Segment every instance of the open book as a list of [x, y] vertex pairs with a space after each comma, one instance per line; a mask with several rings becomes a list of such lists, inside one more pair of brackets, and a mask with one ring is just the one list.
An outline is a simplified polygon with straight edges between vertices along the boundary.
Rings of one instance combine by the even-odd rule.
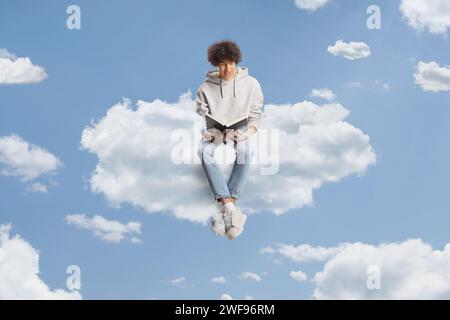
[[226, 122], [224, 123], [213, 117], [211, 114], [207, 113], [206, 115], [205, 113], [206, 127], [208, 129], [214, 127], [221, 131], [225, 130], [226, 129], [237, 129], [241, 127], [242, 126], [247, 125], [248, 121], [248, 116], [244, 115]]

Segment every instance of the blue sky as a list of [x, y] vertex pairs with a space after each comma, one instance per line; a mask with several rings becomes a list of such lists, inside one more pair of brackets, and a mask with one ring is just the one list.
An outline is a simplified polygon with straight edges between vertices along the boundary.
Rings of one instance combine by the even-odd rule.
[[[400, 1], [346, 1], [336, 0], [313, 12], [299, 9], [292, 1], [136, 1], [2, 1], [0, 5], [0, 46], [19, 57], [27, 57], [45, 69], [48, 78], [38, 84], [0, 85], [0, 137], [14, 134], [55, 154], [63, 164], [51, 178], [43, 177], [42, 182], [55, 181], [47, 193], [29, 192], [17, 177], [0, 176], [0, 224], [12, 223], [11, 235], [18, 234], [39, 251], [39, 277], [52, 289], [65, 287], [67, 265], [79, 265], [82, 273], [81, 293], [84, 299], [217, 299], [225, 293], [239, 299], [248, 296], [258, 299], [309, 299], [315, 283], [294, 281], [288, 274], [293, 270], [302, 270], [310, 276], [321, 269], [321, 263], [298, 264], [287, 259], [278, 264], [271, 256], [259, 253], [260, 248], [278, 243], [332, 247], [344, 242], [374, 244], [419, 238], [439, 251], [448, 243], [450, 160], [449, 91], [431, 92], [423, 90], [414, 80], [415, 65], [420, 61], [436, 61], [442, 66], [450, 65], [448, 33], [420, 32], [409, 26], [399, 9]], [[110, 107], [127, 97], [133, 102], [160, 99], [171, 103], [188, 90], [195, 91], [203, 80], [205, 71], [212, 69], [206, 59], [206, 49], [211, 43], [225, 38], [237, 41], [243, 53], [242, 63], [261, 84], [266, 104], [294, 104], [305, 100], [318, 101], [308, 96], [313, 88], [328, 88], [335, 93], [337, 101], [351, 112], [346, 121], [367, 134], [378, 161], [361, 176], [350, 175], [335, 183], [326, 183], [314, 192], [314, 205], [291, 210], [280, 216], [267, 212], [251, 215], [242, 236], [234, 242], [219, 238], [202, 225], [167, 214], [149, 214], [125, 202], [120, 209], [111, 207], [104, 195], [90, 191], [88, 180], [98, 161], [96, 155], [80, 149], [81, 133], [91, 120], [103, 118]], [[142, 222], [141, 245], [125, 242], [110, 244], [66, 223], [65, 216], [78, 213], [99, 214], [110, 220]], [[340, 39], [363, 42], [370, 46], [371, 56], [353, 61], [329, 53], [326, 49]], [[76, 3], [81, 9], [81, 30], [67, 30], [66, 7]], [[375, 3], [381, 8], [382, 30], [368, 30], [366, 8]], [[244, 271], [255, 272], [263, 278], [259, 283], [237, 278]], [[210, 278], [222, 275], [228, 280], [226, 284], [211, 283]], [[186, 277], [185, 286], [172, 285], [169, 280]], [[348, 87], [353, 82], [362, 83], [358, 88]]]

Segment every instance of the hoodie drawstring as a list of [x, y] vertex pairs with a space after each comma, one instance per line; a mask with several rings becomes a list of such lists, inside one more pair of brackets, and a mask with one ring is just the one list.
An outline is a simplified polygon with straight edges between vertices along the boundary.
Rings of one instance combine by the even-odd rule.
[[[236, 97], [236, 78], [237, 74], [233, 79], [233, 93], [235, 99]], [[221, 77], [220, 79], [220, 85], [221, 97], [223, 100], [223, 87], [222, 83], [223, 81]]]

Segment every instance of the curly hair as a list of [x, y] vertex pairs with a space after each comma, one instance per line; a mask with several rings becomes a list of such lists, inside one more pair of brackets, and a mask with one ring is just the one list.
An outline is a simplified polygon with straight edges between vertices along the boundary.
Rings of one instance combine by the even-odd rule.
[[242, 61], [241, 51], [238, 45], [234, 42], [230, 40], [225, 40], [212, 44], [208, 49], [208, 61], [214, 66], [218, 66], [219, 63], [225, 60], [233, 61], [237, 64]]

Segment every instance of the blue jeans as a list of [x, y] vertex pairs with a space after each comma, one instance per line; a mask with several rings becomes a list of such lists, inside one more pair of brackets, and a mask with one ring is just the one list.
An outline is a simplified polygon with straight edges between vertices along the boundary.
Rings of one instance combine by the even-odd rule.
[[201, 149], [199, 152], [203, 169], [205, 173], [216, 201], [222, 198], [228, 197], [239, 198], [243, 192], [250, 169], [251, 151], [250, 144], [248, 139], [236, 143], [228, 142], [233, 144], [236, 153], [236, 157], [228, 183], [226, 182], [222, 172], [214, 158], [215, 149], [221, 144], [207, 141], [201, 141]]

